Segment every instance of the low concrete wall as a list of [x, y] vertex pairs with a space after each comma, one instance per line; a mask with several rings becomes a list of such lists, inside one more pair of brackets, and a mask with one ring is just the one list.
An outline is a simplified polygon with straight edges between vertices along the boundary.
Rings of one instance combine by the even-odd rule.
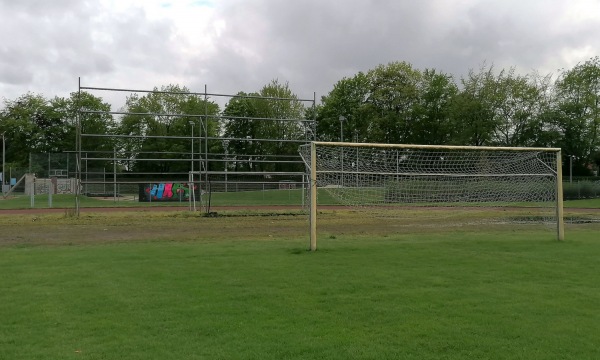
[[51, 188], [53, 194], [76, 194], [77, 179], [73, 178], [58, 178], [54, 177], [49, 179], [45, 178], [37, 178], [31, 174], [27, 174], [25, 180], [25, 195], [31, 195], [31, 190], [34, 189], [34, 195], [47, 194], [49, 193]]

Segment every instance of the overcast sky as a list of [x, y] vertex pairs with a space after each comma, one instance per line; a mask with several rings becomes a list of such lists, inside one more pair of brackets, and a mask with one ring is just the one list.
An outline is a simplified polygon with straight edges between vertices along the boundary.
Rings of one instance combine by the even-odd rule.
[[[600, 0], [263, 0], [0, 0], [0, 98], [12, 100], [28, 92], [43, 94], [47, 98], [65, 96], [78, 89], [78, 76], [84, 86], [146, 89], [171, 84], [186, 86], [191, 90], [201, 92], [207, 84], [209, 92], [232, 93], [257, 91], [273, 79], [289, 83], [292, 91], [302, 98], [326, 95], [339, 80], [393, 61], [407, 61], [418, 69], [433, 68], [460, 77], [485, 62], [499, 68], [515, 67], [519, 73], [554, 73], [600, 54]], [[115, 103], [105, 93], [93, 93]]]

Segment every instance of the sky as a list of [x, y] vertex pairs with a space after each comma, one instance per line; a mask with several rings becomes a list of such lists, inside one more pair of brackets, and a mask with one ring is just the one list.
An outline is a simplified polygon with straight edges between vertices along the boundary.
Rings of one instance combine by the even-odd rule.
[[[600, 0], [272, 0], [0, 0], [0, 99], [13, 100], [29, 92], [52, 98], [56, 96], [64, 97], [77, 90], [80, 77], [82, 86], [133, 89], [150, 89], [171, 84], [183, 85], [192, 91], [227, 94], [258, 91], [274, 79], [287, 84], [296, 95], [305, 99], [327, 95], [339, 80], [390, 62], [405, 61], [422, 70], [432, 68], [453, 75], [457, 80], [471, 69], [477, 70], [484, 64], [500, 69], [514, 68], [519, 73], [556, 74], [600, 54]], [[118, 108], [121, 99], [110, 93], [92, 92]]]

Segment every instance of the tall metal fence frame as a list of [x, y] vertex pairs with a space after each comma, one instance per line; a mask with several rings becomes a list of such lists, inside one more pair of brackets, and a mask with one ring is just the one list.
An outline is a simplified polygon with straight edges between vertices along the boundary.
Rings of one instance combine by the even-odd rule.
[[[200, 193], [210, 191], [211, 177], [225, 177], [225, 186], [227, 190], [227, 176], [258, 176], [266, 178], [277, 177], [298, 177], [303, 189], [307, 183], [305, 170], [276, 172], [270, 171], [237, 171], [228, 168], [228, 162], [233, 162], [227, 151], [227, 144], [232, 141], [251, 142], [291, 142], [299, 145], [309, 143], [316, 140], [316, 119], [294, 118], [279, 119], [273, 118], [233, 117], [220, 114], [215, 115], [208, 112], [208, 102], [212, 99], [230, 100], [236, 98], [260, 99], [278, 101], [297, 101], [315, 110], [316, 102], [316, 92], [312, 99], [272, 97], [210, 93], [206, 84], [203, 92], [180, 92], [83, 86], [79, 77], [78, 94], [84, 91], [94, 94], [101, 93], [116, 93], [145, 94], [158, 93], [172, 95], [196, 96], [204, 100], [204, 114], [134, 113], [123, 111], [99, 111], [83, 109], [80, 104], [77, 115], [76, 159], [76, 175], [79, 185], [76, 191], [76, 215], [80, 215], [82, 189], [92, 185], [113, 186], [112, 193], [116, 201], [118, 184], [145, 184], [154, 179], [156, 174], [146, 173], [136, 174], [149, 177], [143, 180], [126, 180], [121, 178], [116, 165], [134, 161], [189, 161], [192, 167], [187, 173], [189, 185], [200, 187]], [[86, 133], [82, 128], [82, 119], [89, 114], [102, 114], [122, 117], [128, 115], [178, 117], [199, 120], [198, 132], [194, 133], [193, 125], [190, 136], [111, 135], [107, 134]], [[86, 139], [93, 138], [134, 138], [147, 139], [151, 138], [171, 140], [180, 139], [190, 140], [191, 144], [190, 159], [180, 159], [134, 158], [123, 152], [118, 157], [116, 147], [112, 154], [88, 151], [85, 146]], [[304, 130], [303, 138], [238, 138], [209, 135], [209, 121], [223, 119], [234, 121], [250, 120], [255, 121], [293, 121], [301, 124]], [[89, 178], [93, 175], [87, 167], [87, 161], [100, 161], [113, 164], [112, 179], [106, 179], [106, 172], [102, 180]], [[268, 160], [261, 160], [262, 162], [286, 164], [292, 163], [303, 164], [298, 153], [284, 157], [273, 153]], [[196, 210], [196, 201], [199, 201], [201, 210], [210, 213], [210, 202], [203, 201], [201, 196], [195, 197], [195, 191], [192, 191], [192, 199], [190, 199], [190, 210]], [[222, 141], [225, 153], [209, 153], [209, 141]], [[223, 171], [210, 170], [210, 163], [225, 162]], [[194, 171], [195, 162], [199, 167]], [[251, 158], [254, 154], [245, 154]]]

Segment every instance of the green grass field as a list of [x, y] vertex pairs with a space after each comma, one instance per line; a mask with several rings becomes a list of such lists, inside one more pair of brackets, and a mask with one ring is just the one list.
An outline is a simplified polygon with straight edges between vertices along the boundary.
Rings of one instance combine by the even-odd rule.
[[600, 359], [599, 332], [600, 274], [595, 270], [600, 249], [599, 224], [567, 225], [567, 241], [556, 242], [552, 231], [529, 226], [491, 227], [405, 227], [393, 218], [366, 218], [357, 211], [325, 211], [320, 216], [319, 252], [308, 253], [307, 216], [273, 213], [253, 214], [228, 213], [216, 218], [205, 218], [191, 212], [126, 212], [86, 214], [77, 219], [62, 215], [0, 216], [0, 359]]

